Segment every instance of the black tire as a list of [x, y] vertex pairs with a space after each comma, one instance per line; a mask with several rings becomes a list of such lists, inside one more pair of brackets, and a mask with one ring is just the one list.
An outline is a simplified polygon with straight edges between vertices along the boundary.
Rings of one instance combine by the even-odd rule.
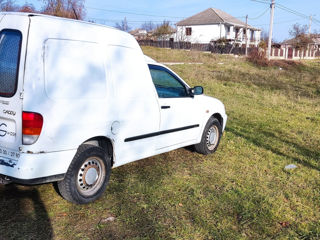
[[211, 117], [208, 121], [204, 129], [200, 143], [195, 145], [194, 146], [196, 152], [206, 155], [213, 153], [216, 151], [219, 145], [222, 134], [222, 129], [221, 125], [217, 119], [213, 117]]
[[77, 152], [73, 159], [65, 176], [65, 178], [57, 183], [60, 194], [67, 200], [74, 203], [79, 204], [84, 204], [92, 202], [99, 198], [104, 192], [109, 181], [110, 176], [111, 172], [111, 157], [100, 147], [84, 144], [79, 147]]

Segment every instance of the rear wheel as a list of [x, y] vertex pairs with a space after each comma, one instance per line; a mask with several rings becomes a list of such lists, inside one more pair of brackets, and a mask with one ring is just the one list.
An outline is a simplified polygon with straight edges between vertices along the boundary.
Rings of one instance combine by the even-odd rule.
[[73, 160], [72, 161], [66, 174], [64, 180], [58, 182], [58, 187], [60, 194], [67, 200], [79, 204], [83, 204], [91, 202], [95, 200], [101, 196], [105, 190], [107, 184], [109, 180], [111, 171], [111, 157], [100, 147], [92, 145], [82, 144], [79, 148]]
[[222, 133], [222, 128], [219, 122], [216, 118], [212, 117], [208, 121], [205, 127], [202, 135], [201, 142], [198, 144], [194, 145], [196, 151], [199, 153], [206, 155], [215, 152], [218, 147]]

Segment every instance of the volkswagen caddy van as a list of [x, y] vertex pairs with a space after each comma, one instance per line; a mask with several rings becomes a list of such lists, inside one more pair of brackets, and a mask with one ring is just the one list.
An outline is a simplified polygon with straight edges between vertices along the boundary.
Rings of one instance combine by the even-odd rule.
[[0, 13], [0, 182], [4, 184], [12, 182], [23, 184], [34, 184], [57, 182], [59, 191], [65, 199], [78, 204], [89, 203], [102, 195], [108, 183], [111, 169], [134, 161], [183, 147], [193, 145], [196, 151], [203, 154], [213, 153], [217, 148], [227, 120], [224, 105], [218, 100], [203, 94], [203, 88], [199, 86], [191, 87], [175, 73], [165, 66], [145, 56], [135, 39], [129, 34], [116, 29], [91, 23], [36, 14], [18, 13]]

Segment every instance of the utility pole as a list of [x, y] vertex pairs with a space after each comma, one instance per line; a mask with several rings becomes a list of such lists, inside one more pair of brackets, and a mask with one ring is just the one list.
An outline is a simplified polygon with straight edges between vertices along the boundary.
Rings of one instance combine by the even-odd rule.
[[245, 39], [246, 37], [245, 41], [246, 39], [245, 44], [246, 44], [245, 53], [246, 57], [248, 54], [248, 15], [246, 15], [246, 30]]
[[309, 28], [308, 33], [310, 37], [311, 31], [312, 19], [312, 15], [310, 15], [309, 20]]
[[268, 50], [267, 57], [268, 55], [268, 60], [270, 60], [271, 52], [272, 37], [273, 27], [274, 12], [275, 6], [275, 0], [271, 0], [271, 2], [270, 9], [271, 7], [270, 20], [269, 34], [268, 45]]

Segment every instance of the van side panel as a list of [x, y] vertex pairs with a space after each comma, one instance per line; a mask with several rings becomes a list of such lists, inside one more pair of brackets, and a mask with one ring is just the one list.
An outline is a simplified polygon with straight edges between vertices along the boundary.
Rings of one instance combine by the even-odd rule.
[[[28, 146], [24, 146], [24, 151], [39, 152], [49, 152], [75, 149], [86, 140], [95, 136], [110, 136], [110, 123], [106, 118], [109, 114], [109, 105], [106, 98], [112, 93], [109, 78], [109, 71], [105, 65], [106, 46], [102, 44], [105, 35], [109, 34], [109, 29], [87, 24], [80, 24], [76, 22], [42, 17], [31, 17], [29, 44], [25, 81], [25, 90], [23, 107], [25, 111], [30, 111], [43, 113], [44, 123], [41, 135], [35, 144]], [[99, 90], [98, 95], [89, 91], [90, 86]], [[85, 47], [93, 51], [91, 55]], [[90, 80], [95, 79], [95, 84]], [[72, 87], [72, 82], [77, 84]], [[56, 52], [53, 48], [59, 48]], [[84, 78], [87, 78], [87, 85]]]
[[126, 139], [140, 135], [153, 133], [159, 131], [160, 119], [160, 115], [158, 102], [156, 92], [150, 76], [149, 70], [140, 49], [135, 49], [117, 46], [108, 46], [108, 58], [111, 64], [111, 76], [113, 83], [115, 96], [111, 104], [113, 114], [109, 117], [119, 123], [119, 133], [115, 135], [115, 146], [116, 162], [115, 166], [117, 166], [136, 160], [154, 155], [156, 148], [156, 138], [148, 138], [127, 142]]
[[[23, 146], [23, 152], [31, 152], [36, 153], [75, 150], [85, 141], [96, 136], [104, 136], [110, 139], [114, 143], [115, 157], [115, 167], [131, 161], [137, 160], [154, 154], [155, 148], [151, 138], [125, 144], [125, 139], [138, 135], [158, 131], [160, 118], [159, 109], [156, 94], [143, 53], [134, 38], [128, 34], [117, 30], [88, 24], [81, 24], [64, 20], [52, 19], [41, 17], [31, 17], [27, 62], [25, 76], [23, 110], [27, 111], [43, 113], [44, 122], [42, 132], [37, 142], [29, 146]], [[79, 82], [81, 86], [73, 89], [72, 84], [77, 76], [84, 79]], [[64, 159], [63, 169], [66, 171], [72, 159]], [[92, 94], [90, 87], [98, 88], [97, 94]], [[93, 78], [98, 85], [91, 85]], [[105, 81], [100, 81], [103, 74]], [[103, 64], [104, 74], [101, 70]], [[87, 77], [87, 84], [84, 82]]]
[[99, 99], [103, 101], [106, 97], [106, 75], [105, 71], [104, 58], [99, 44], [95, 43], [79, 41], [74, 41], [59, 39], [47, 39], [44, 48], [44, 70], [45, 90], [48, 97], [54, 101], [69, 100], [71, 101], [84, 100], [90, 101], [94, 99]]

